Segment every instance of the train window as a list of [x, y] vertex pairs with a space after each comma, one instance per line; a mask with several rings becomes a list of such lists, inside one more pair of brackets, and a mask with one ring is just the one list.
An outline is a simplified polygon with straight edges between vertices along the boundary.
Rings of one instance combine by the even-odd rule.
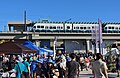
[[52, 29], [52, 27], [49, 28]]
[[67, 26], [67, 29], [70, 29], [70, 26]]
[[40, 26], [37, 26], [37, 28], [40, 28]]
[[48, 29], [48, 26], [46, 26], [45, 29]]
[[60, 28], [63, 29], [63, 27]]
[[104, 28], [107, 29], [107, 27]]
[[118, 27], [114, 28], [117, 29], [118, 29]]
[[79, 29], [79, 27], [76, 27], [76, 29]]
[[107, 27], [110, 29], [111, 29], [111, 27]]
[[41, 28], [44, 28], [44, 26], [41, 26]]
[[75, 26], [74, 29], [76, 29]]
[[83, 28], [86, 29], [86, 27]]
[[90, 27], [87, 27], [87, 29], [90, 29]]
[[53, 29], [56, 29], [56, 27], [53, 27]]
[[92, 26], [92, 29], [94, 29], [94, 26]]
[[119, 27], [119, 29], [120, 29], [120, 28]]
[[32, 27], [35, 28], [36, 28], [36, 26]]
[[114, 29], [114, 27], [111, 28]]
[[60, 27], [57, 27], [57, 29], [60, 29]]
[[83, 29], [83, 27], [80, 27], [80, 29]]

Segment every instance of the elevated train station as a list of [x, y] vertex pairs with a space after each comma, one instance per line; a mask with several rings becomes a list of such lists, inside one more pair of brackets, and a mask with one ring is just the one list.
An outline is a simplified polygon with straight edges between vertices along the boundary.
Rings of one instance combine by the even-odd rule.
[[[14, 40], [20, 43], [21, 43], [27, 40], [31, 40], [32, 41], [37, 45], [41, 47], [45, 47], [53, 49], [54, 42], [56, 39], [56, 48], [64, 48], [64, 51], [69, 52], [82, 52], [86, 53], [90, 52], [94, 53], [93, 47], [95, 46], [92, 43], [92, 32], [88, 31], [87, 33], [86, 31], [82, 32], [77, 30], [80, 28], [84, 30], [87, 30], [94, 25], [97, 25], [97, 23], [89, 22], [53, 22], [43, 21], [38, 23], [44, 23], [41, 25], [43, 26], [43, 24], [52, 26], [60, 26], [60, 24], [67, 27], [66, 28], [72, 27], [71, 29], [75, 30], [76, 28], [76, 31], [45, 31], [31, 31], [33, 27], [37, 22], [27, 21], [26, 22], [26, 26], [24, 22], [8, 22], [8, 31], [4, 32], [0, 32], [0, 40]], [[108, 46], [112, 44], [116, 44], [114, 45], [119, 46], [120, 40], [120, 35], [119, 31], [115, 32], [117, 31], [112, 32], [110, 31], [106, 32], [105, 33], [104, 28], [102, 28], [103, 30], [102, 36], [105, 49]], [[104, 26], [106, 26], [108, 24], [117, 25], [119, 26], [119, 23], [104, 23], [103, 27]], [[89, 27], [77, 27], [78, 25], [87, 26]], [[47, 28], [48, 27], [43, 27], [45, 28]], [[115, 29], [119, 29], [119, 27], [118, 28]], [[52, 27], [54, 28], [56, 27]], [[62, 27], [64, 28], [66, 27]], [[77, 26], [74, 26], [75, 25]]]

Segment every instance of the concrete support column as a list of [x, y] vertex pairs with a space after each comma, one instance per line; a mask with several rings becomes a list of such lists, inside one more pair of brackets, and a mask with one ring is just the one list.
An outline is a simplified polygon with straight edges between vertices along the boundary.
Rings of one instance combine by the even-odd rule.
[[53, 50], [54, 54], [53, 58], [55, 61], [56, 55], [56, 45], [58, 37], [56, 35], [53, 43]]
[[95, 48], [93, 44], [92, 47], [92, 52], [94, 55], [95, 51], [94, 53]]
[[56, 53], [56, 41], [54, 39], [53, 46], [53, 50], [54, 54], [53, 58], [55, 61]]
[[90, 40], [86, 40], [87, 50], [88, 53], [90, 49]]

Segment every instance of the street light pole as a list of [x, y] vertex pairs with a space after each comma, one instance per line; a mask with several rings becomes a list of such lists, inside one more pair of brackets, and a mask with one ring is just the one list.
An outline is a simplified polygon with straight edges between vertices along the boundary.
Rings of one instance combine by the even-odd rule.
[[56, 47], [57, 37], [55, 35], [53, 46], [53, 51], [54, 53], [53, 58], [55, 61], [56, 53]]

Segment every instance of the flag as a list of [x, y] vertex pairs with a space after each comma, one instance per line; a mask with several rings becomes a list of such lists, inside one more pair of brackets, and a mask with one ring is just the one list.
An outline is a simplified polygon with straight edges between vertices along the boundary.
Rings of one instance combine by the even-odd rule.
[[96, 50], [96, 53], [98, 53], [98, 51], [99, 45], [98, 47], [99, 41], [99, 25], [98, 25], [96, 26], [95, 27], [95, 40], [96, 46], [95, 44], [96, 48], [95, 46]]
[[103, 54], [103, 50], [102, 43], [103, 43], [102, 36], [102, 22], [99, 18], [98, 20], [99, 28], [99, 51], [102, 55]]

